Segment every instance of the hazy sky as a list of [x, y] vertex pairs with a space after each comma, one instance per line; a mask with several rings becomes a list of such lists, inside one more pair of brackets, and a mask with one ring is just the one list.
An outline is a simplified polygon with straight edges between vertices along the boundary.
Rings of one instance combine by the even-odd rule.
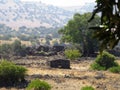
[[47, 4], [51, 4], [57, 6], [77, 6], [85, 4], [87, 2], [95, 2], [95, 0], [21, 0], [24, 1], [38, 1], [39, 2], [40, 1]]

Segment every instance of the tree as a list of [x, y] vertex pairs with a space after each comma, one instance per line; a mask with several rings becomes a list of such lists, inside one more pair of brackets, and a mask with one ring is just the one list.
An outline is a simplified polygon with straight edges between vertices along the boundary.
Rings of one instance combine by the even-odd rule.
[[16, 40], [11, 44], [13, 55], [18, 56], [25, 56], [26, 54], [26, 46], [21, 44], [21, 41], [17, 40]]
[[101, 49], [100, 49], [101, 51], [105, 49], [109, 49], [107, 48], [111, 49], [115, 47], [119, 42], [120, 38], [120, 0], [96, 0], [97, 5], [94, 7], [96, 7], [94, 11], [93, 10], [93, 14], [89, 21], [89, 22], [92, 21], [97, 13], [101, 13], [101, 24], [100, 22], [99, 26], [95, 27], [91, 27], [91, 29], [95, 29], [94, 36], [96, 38], [101, 42]]
[[11, 50], [12, 52], [11, 45], [9, 44], [4, 44], [0, 45], [0, 58], [10, 58]]
[[83, 49], [83, 55], [88, 55], [94, 53], [95, 49], [96, 46], [97, 48], [97, 43], [96, 43], [97, 41], [91, 37], [93, 32], [93, 31], [88, 29], [88, 27], [99, 24], [99, 18], [100, 17], [96, 16], [96, 19], [88, 24], [88, 22], [87, 22], [89, 18], [91, 15], [92, 14], [88, 13], [81, 15], [78, 13], [76, 13], [73, 17], [73, 19], [69, 20], [66, 26], [65, 26], [61, 29], [59, 31], [60, 34], [62, 34], [62, 41], [67, 42], [69, 42], [81, 44], [81, 45]]
[[50, 35], [46, 35], [45, 40], [46, 38], [46, 44], [49, 45], [50, 45], [50, 40], [52, 40], [52, 36]]

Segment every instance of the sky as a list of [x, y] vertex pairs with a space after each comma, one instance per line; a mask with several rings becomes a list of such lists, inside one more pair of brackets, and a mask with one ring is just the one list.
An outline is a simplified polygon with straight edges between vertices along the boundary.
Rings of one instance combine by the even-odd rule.
[[51, 4], [55, 6], [62, 6], [60, 7], [69, 6], [76, 6], [83, 5], [88, 2], [95, 2], [95, 0], [20, 0], [23, 1], [32, 1], [37, 2], [35, 1], [40, 2], [40, 1], [47, 4]]

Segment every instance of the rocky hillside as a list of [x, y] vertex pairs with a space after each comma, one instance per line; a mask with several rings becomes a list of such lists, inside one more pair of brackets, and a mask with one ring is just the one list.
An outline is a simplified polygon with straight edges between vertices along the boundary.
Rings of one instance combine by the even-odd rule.
[[5, 24], [8, 26], [16, 28], [21, 26], [25, 26], [24, 25], [28, 27], [37, 27], [41, 26], [46, 27], [58, 27], [62, 26], [72, 17], [73, 13], [70, 11], [65, 10], [61, 8], [50, 5], [47, 5], [43, 3], [39, 2], [40, 3], [36, 2], [23, 2], [19, 0], [0, 0], [0, 23]]
[[93, 9], [94, 4], [88, 4], [83, 6], [77, 7], [68, 7], [62, 8], [50, 5], [47, 5], [41, 2], [37, 3], [39, 2], [24, 2], [20, 0], [0, 0], [0, 24], [6, 24], [8, 26], [15, 28], [15, 29], [22, 26], [33, 27], [48, 27], [46, 28], [53, 27], [60, 27], [67, 23], [68, 20], [72, 17], [75, 12], [79, 12], [82, 13], [92, 11], [89, 8]]

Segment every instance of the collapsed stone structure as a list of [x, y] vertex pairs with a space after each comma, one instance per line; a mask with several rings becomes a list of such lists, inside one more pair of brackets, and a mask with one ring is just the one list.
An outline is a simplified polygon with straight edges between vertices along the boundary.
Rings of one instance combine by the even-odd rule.
[[54, 60], [50, 61], [50, 67], [55, 68], [61, 68], [66, 69], [70, 69], [70, 61], [69, 60], [57, 59], [58, 60]]
[[[60, 45], [50, 46], [45, 45], [41, 45], [39, 46], [28, 47], [27, 46], [26, 51], [28, 55], [39, 56], [48, 56], [57, 55], [58, 52], [63, 52], [65, 50], [65, 46]], [[46, 53], [48, 54], [45, 54]]]

